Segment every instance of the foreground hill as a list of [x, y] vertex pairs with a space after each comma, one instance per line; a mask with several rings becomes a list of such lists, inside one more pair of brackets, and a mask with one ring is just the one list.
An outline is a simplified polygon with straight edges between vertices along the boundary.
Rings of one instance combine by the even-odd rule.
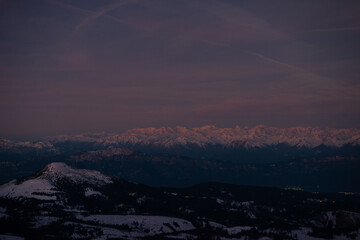
[[360, 199], [359, 195], [333, 194], [323, 194], [273, 188], [242, 186], [217, 183], [201, 184], [186, 188], [155, 188], [129, 182], [104, 175], [96, 171], [74, 169], [63, 163], [53, 163], [29, 177], [12, 181], [0, 187], [0, 238], [15, 236], [27, 239], [216, 239], [257, 239], [263, 237], [270, 239], [355, 239], [360, 237]]

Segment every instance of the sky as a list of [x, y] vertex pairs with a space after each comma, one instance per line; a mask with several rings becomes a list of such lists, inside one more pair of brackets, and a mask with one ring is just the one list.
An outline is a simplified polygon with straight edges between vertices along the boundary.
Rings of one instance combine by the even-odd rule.
[[280, 127], [305, 126], [321, 126], [339, 128], [360, 128], [360, 1], [326, 0], [300, 0], [296, 1], [280, 0], [45, 0], [0, 0], [0, 137], [15, 138], [102, 131], [117, 132], [136, 127], [184, 126], [195, 127], [206, 125], [215, 125], [219, 127], [250, 126], [261, 124]]

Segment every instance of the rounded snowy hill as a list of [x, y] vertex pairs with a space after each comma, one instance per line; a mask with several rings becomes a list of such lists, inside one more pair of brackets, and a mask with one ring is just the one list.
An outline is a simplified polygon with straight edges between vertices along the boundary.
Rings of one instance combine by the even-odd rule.
[[21, 181], [17, 180], [14, 180], [6, 184], [0, 186], [0, 197], [13, 198], [33, 198], [41, 200], [55, 200], [57, 199], [56, 195], [62, 192], [59, 186], [61, 182], [65, 181], [75, 185], [79, 184], [83, 184], [87, 186], [98, 187], [112, 183], [112, 181], [110, 177], [104, 175], [97, 171], [80, 169], [73, 169], [64, 163], [56, 162], [48, 165], [42, 170], [30, 177]]
[[48, 180], [55, 183], [60, 180], [65, 179], [74, 183], [86, 183], [99, 186], [107, 184], [112, 183], [112, 181], [110, 177], [104, 175], [97, 171], [84, 169], [74, 169], [70, 167], [66, 164], [61, 162], [55, 162], [57, 163], [52, 163], [46, 166], [40, 173], [39, 178]]

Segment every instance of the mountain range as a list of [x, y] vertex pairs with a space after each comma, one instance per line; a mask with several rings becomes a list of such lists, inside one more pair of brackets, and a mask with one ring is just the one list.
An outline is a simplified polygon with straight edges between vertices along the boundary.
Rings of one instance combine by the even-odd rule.
[[43, 149], [49, 151], [54, 151], [53, 143], [70, 142], [92, 142], [99, 145], [108, 146], [123, 144], [134, 144], [155, 145], [167, 147], [172, 147], [178, 145], [195, 145], [204, 147], [208, 145], [221, 145], [229, 147], [243, 147], [247, 148], [262, 147], [283, 144], [291, 146], [313, 148], [323, 145], [326, 146], [340, 147], [348, 144], [355, 145], [360, 145], [360, 129], [339, 129], [315, 127], [303, 127], [283, 128], [271, 127], [259, 125], [252, 128], [235, 126], [235, 128], [217, 128], [214, 126], [205, 126], [197, 128], [188, 128], [179, 126], [174, 128], [169, 127], [153, 128], [137, 128], [125, 131], [118, 134], [103, 133], [70, 135], [61, 135], [43, 138], [42, 141], [37, 141], [33, 142], [27, 141], [19, 141], [17, 142], [6, 139], [1, 139], [0, 144], [0, 148], [4, 150], [15, 148], [26, 148]]
[[139, 128], [125, 131], [121, 133], [103, 133], [55, 136], [43, 138], [36, 141], [17, 141], [5, 139], [0, 139], [0, 183], [4, 183], [12, 179], [26, 176], [52, 162], [57, 161], [65, 162], [72, 167], [85, 168], [96, 170], [132, 181], [156, 186], [177, 187], [184, 187], [203, 182], [211, 181], [262, 186], [287, 187], [295, 186], [311, 191], [327, 191], [336, 192], [343, 191], [360, 192], [360, 175], [360, 129], [339, 129], [312, 127], [279, 128], [260, 125], [252, 128], [217, 128], [213, 126], [207, 126], [196, 128], [175, 127], [149, 128]]
[[198, 128], [188, 128], [179, 126], [174, 128], [167, 127], [155, 128], [139, 128], [128, 130], [119, 134], [104, 134], [75, 135], [69, 136], [65, 135], [46, 138], [44, 139], [52, 143], [69, 141], [96, 142], [101, 145], [126, 144], [143, 144], [160, 145], [166, 147], [172, 147], [178, 145], [196, 145], [200, 146], [215, 145], [222, 145], [230, 147], [238, 147], [240, 146], [248, 148], [255, 147], [261, 147], [282, 144], [286, 144], [292, 146], [313, 148], [322, 145], [340, 147], [347, 144], [356, 145], [360, 145], [360, 130], [356, 129], [337, 129], [314, 127], [304, 127], [284, 128], [268, 127], [263, 125], [259, 125], [252, 128], [241, 128], [237, 126], [234, 128], [217, 128], [214, 126], [205, 126]]

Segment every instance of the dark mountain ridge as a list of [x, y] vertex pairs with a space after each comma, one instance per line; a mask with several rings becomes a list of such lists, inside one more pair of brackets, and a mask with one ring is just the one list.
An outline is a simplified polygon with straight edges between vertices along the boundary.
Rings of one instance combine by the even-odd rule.
[[336, 192], [343, 191], [360, 192], [360, 186], [356, 183], [360, 182], [360, 162], [356, 152], [352, 155], [349, 151], [347, 155], [335, 154], [337, 155], [314, 156], [291, 158], [282, 161], [268, 160], [264, 162], [232, 161], [225, 159], [194, 158], [166, 153], [149, 153], [120, 148], [95, 150], [66, 155], [45, 156], [26, 158], [17, 161], [11, 158], [2, 159], [1, 177], [2, 183], [16, 177], [25, 176], [53, 161], [62, 161], [74, 167], [98, 170], [110, 175], [116, 176], [136, 182], [148, 184], [154, 186], [183, 187], [203, 182], [214, 181], [250, 185], [286, 187], [296, 186], [311, 191], [329, 191]]

